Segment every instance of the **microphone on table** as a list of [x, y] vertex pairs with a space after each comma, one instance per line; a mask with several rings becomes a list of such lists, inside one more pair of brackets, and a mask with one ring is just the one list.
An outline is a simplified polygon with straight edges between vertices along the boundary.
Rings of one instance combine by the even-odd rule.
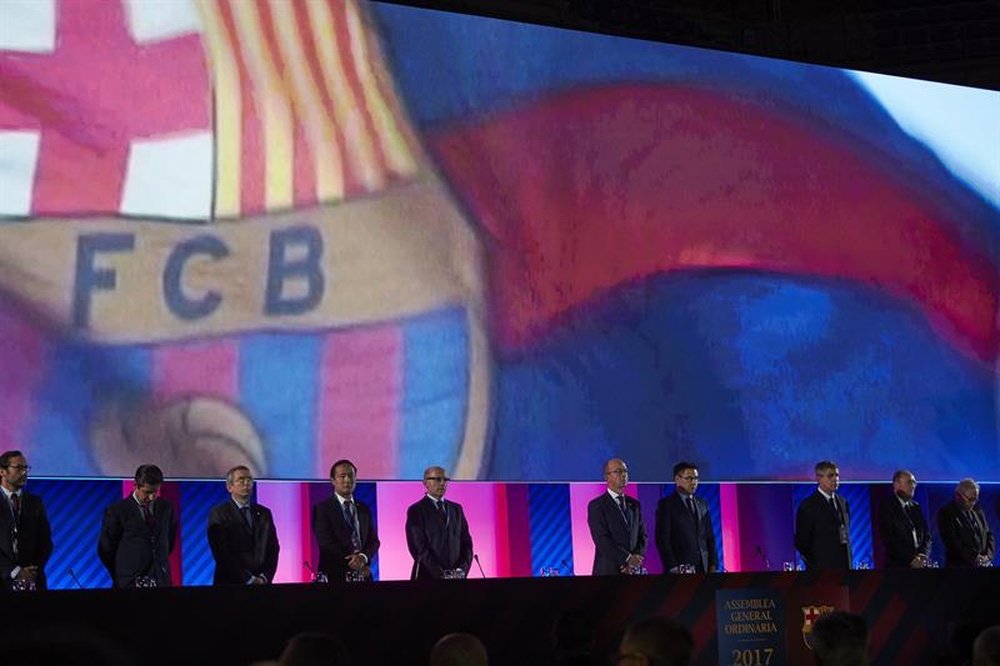
[[486, 577], [484, 571], [482, 567], [479, 559], [478, 554], [474, 554], [474, 559], [480, 571], [481, 575], [481, 577], [485, 579]]
[[308, 570], [312, 577], [314, 581], [318, 579], [318, 573], [311, 565], [309, 560], [304, 560], [303, 563], [304, 567]]
[[765, 569], [770, 571], [770, 563], [766, 555], [759, 544], [756, 547], [756, 553], [761, 559]]

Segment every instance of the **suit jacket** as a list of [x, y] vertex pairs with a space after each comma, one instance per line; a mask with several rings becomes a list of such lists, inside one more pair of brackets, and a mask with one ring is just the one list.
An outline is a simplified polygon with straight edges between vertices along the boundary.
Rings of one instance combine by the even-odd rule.
[[[312, 526], [319, 548], [318, 570], [326, 574], [331, 581], [338, 580], [343, 581], [348, 568], [346, 558], [354, 552], [352, 545], [351, 532], [340, 504], [335, 495], [313, 507]], [[380, 543], [370, 509], [363, 503], [355, 500], [361, 543], [361, 552], [365, 554], [370, 565], [376, 556]]]
[[280, 546], [270, 510], [262, 505], [251, 503], [252, 528], [248, 525], [240, 510], [231, 498], [212, 508], [208, 520], [207, 537], [215, 561], [214, 584], [245, 584], [254, 576], [263, 575], [268, 582], [272, 582], [277, 566]]
[[467, 521], [460, 504], [444, 500], [448, 518], [435, 508], [433, 500], [426, 496], [408, 508], [405, 529], [408, 549], [415, 562], [411, 570], [411, 580], [441, 578], [443, 570], [459, 568], [468, 573], [473, 557], [472, 541]]
[[976, 555], [985, 555], [992, 560], [996, 554], [994, 537], [981, 507], [977, 506], [972, 510], [973, 520], [971, 524], [967, 521], [960, 506], [953, 500], [940, 509], [937, 516], [938, 530], [945, 547], [947, 566], [976, 566]]
[[41, 498], [22, 489], [20, 515], [16, 527], [18, 542], [18, 553], [15, 557], [13, 550], [13, 541], [15, 526], [13, 510], [4, 493], [0, 491], [0, 590], [8, 590], [12, 588], [11, 574], [14, 568], [32, 565], [39, 566], [39, 571], [36, 580], [36, 589], [46, 589], [46, 581], [44, 568], [52, 552], [51, 530]]
[[177, 525], [173, 504], [162, 498], [157, 498], [152, 503], [155, 522], [151, 529], [145, 521], [140, 508], [133, 496], [130, 495], [106, 508], [104, 515], [98, 545], [98, 555], [111, 576], [113, 588], [133, 588], [137, 577], [146, 576], [153, 578], [160, 587], [171, 585], [169, 557], [176, 543]]
[[655, 542], [665, 570], [671, 569], [680, 564], [694, 565], [696, 571], [700, 573], [715, 571], [718, 564], [716, 546], [713, 527], [707, 504], [704, 500], [695, 497], [694, 501], [698, 517], [697, 522], [686, 506], [681, 493], [675, 492], [658, 502], [656, 511]]
[[[910, 567], [912, 560], [919, 554], [929, 557], [931, 546], [931, 538], [927, 523], [920, 507], [916, 502], [911, 502], [910, 508], [905, 511], [898, 498], [893, 494], [880, 505], [878, 512], [878, 526], [880, 537], [886, 553], [885, 567]], [[917, 544], [914, 544], [913, 532], [916, 532]]]
[[[800, 503], [796, 513], [795, 546], [805, 560], [807, 569], [850, 569], [852, 560], [849, 537], [845, 545], [840, 542], [840, 523], [837, 513], [829, 505], [825, 497], [817, 490]], [[843, 515], [846, 529], [849, 535], [850, 523], [849, 503], [839, 494], [834, 495]]]
[[615, 500], [606, 491], [588, 503], [588, 524], [595, 547], [594, 563], [592, 571], [593, 575], [621, 575], [620, 568], [631, 554], [644, 555], [647, 543], [647, 538], [639, 502], [632, 497], [625, 496], [626, 509], [629, 519], [628, 526]]

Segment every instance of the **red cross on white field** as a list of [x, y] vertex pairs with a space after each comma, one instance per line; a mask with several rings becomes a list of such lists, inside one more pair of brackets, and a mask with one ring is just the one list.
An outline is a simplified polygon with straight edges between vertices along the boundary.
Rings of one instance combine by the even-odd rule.
[[[45, 21], [46, 15], [35, 10], [48, 5], [51, 26], [38, 26], [38, 32], [55, 31], [50, 46], [19, 48], [0, 43], [0, 136], [37, 140], [33, 169], [29, 172], [30, 198], [26, 214], [57, 216], [119, 213], [122, 205], [131, 151], [136, 151], [136, 141], [199, 134], [206, 137], [211, 128], [210, 84], [204, 52], [198, 32], [151, 37], [135, 27], [144, 23], [137, 13], [155, 11], [158, 3], [104, 0], [95, 2], [41, 0], [25, 21]], [[156, 171], [145, 170], [146, 182]]]

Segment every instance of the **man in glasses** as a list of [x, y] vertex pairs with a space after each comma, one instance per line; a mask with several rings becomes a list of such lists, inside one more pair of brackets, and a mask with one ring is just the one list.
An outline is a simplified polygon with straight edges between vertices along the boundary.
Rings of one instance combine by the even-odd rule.
[[41, 498], [25, 491], [30, 467], [21, 451], [13, 450], [0, 454], [0, 590], [23, 588], [45, 589], [46, 585], [44, 567], [52, 552], [51, 530]]
[[675, 492], [659, 501], [656, 511], [655, 541], [664, 569], [675, 574], [687, 570], [699, 573], [714, 573], [717, 569], [718, 559], [712, 522], [706, 501], [694, 497], [699, 481], [699, 471], [694, 463], [680, 462], [673, 467]]
[[252, 501], [254, 480], [248, 466], [240, 465], [228, 470], [225, 481], [229, 499], [213, 507], [209, 515], [207, 537], [215, 561], [214, 584], [261, 585], [271, 583], [277, 568], [279, 543], [271, 512], [268, 508]]
[[799, 504], [796, 514], [794, 544], [805, 561], [807, 570], [824, 569], [851, 569], [850, 524], [850, 511], [848, 502], [838, 493], [840, 474], [836, 464], [827, 460], [816, 463], [814, 470], [818, 485], [817, 490]]
[[623, 460], [614, 457], [605, 463], [603, 473], [607, 488], [603, 493], [588, 504], [588, 524], [595, 547], [592, 575], [615, 575], [637, 573], [641, 572], [647, 541], [640, 504], [636, 499], [626, 496], [625, 491], [628, 481], [628, 468]]
[[408, 508], [405, 528], [408, 549], [414, 561], [411, 573], [411, 580], [422, 579], [435, 579], [450, 576], [464, 577], [468, 572], [473, 558], [473, 547], [468, 525], [461, 505], [445, 499], [449, 479], [444, 468], [432, 465], [423, 472], [423, 484], [426, 490], [425, 496]]
[[947, 566], [960, 566], [977, 567], [990, 566], [995, 555], [995, 540], [983, 510], [978, 504], [980, 489], [978, 484], [970, 477], [960, 481], [955, 490], [954, 500], [940, 509], [937, 516], [938, 529], [945, 547]]

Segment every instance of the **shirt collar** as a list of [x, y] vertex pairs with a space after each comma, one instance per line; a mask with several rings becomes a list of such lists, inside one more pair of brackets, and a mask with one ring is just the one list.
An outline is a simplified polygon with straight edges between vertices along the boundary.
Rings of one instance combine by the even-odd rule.
[[353, 495], [347, 498], [341, 496], [335, 491], [334, 496], [338, 501], [342, 509], [347, 501], [350, 501], [354, 502]]
[[5, 496], [8, 500], [15, 494], [20, 494], [21, 490], [14, 492], [10, 491], [2, 486], [0, 486], [0, 491], [1, 489]]
[[820, 493], [828, 501], [834, 497], [834, 493], [828, 493], [821, 488], [822, 487], [817, 487], [817, 489]]
[[624, 493], [617, 493], [613, 491], [609, 488], [607, 488], [607, 492], [612, 498], [614, 500], [617, 502], [619, 497], [625, 497]]

